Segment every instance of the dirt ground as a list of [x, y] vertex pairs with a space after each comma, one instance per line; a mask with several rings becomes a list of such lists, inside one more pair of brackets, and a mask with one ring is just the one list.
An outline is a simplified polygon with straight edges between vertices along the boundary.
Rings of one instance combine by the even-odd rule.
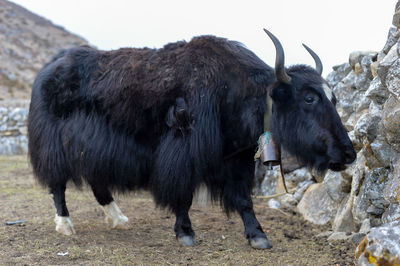
[[[299, 215], [287, 210], [276, 210], [267, 207], [265, 201], [258, 199], [254, 200], [255, 209], [258, 219], [275, 246], [269, 250], [254, 250], [248, 244], [244, 236], [242, 222], [237, 215], [227, 218], [218, 206], [193, 206], [190, 213], [198, 245], [190, 248], [178, 246], [173, 230], [174, 216], [155, 207], [150, 195], [145, 192], [137, 192], [126, 195], [116, 195], [116, 200], [124, 214], [130, 218], [131, 230], [109, 230], [104, 221], [104, 214], [87, 187], [82, 190], [74, 188], [67, 189], [67, 203], [77, 234], [69, 237], [61, 235], [55, 231], [55, 225], [53, 221], [55, 210], [50, 194], [35, 182], [25, 156], [0, 157], [0, 265], [124, 265], [128, 264], [139, 265], [202, 265], [354, 265], [354, 245], [346, 242], [328, 243], [325, 238], [315, 236], [330, 227], [315, 226], [304, 221]], [[18, 225], [5, 225], [7, 221], [28, 220]]]

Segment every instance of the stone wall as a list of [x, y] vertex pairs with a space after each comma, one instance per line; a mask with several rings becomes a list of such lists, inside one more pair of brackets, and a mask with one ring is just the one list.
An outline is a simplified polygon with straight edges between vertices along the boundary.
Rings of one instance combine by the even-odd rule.
[[26, 154], [28, 149], [27, 130], [27, 122], [29, 103], [28, 101], [9, 101], [6, 103], [0, 101], [0, 155], [5, 155]]
[[[327, 76], [327, 80], [338, 99], [337, 109], [347, 130], [357, 152], [357, 160], [346, 170], [340, 173], [329, 171], [324, 178], [316, 178], [305, 169], [299, 169], [286, 175], [291, 193], [278, 198], [278, 204], [273, 200], [269, 202], [269, 206], [282, 206], [294, 208], [308, 220], [318, 224], [332, 224], [332, 231], [328, 240], [351, 239], [360, 241], [366, 236], [358, 249], [359, 263], [363, 265], [382, 259], [389, 261], [400, 261], [400, 240], [396, 244], [387, 249], [388, 243], [395, 243], [389, 239], [400, 239], [399, 221], [400, 216], [400, 39], [400, 0], [396, 7], [396, 12], [393, 18], [393, 25], [389, 31], [387, 41], [383, 49], [379, 52], [367, 51], [352, 52], [349, 57], [349, 61], [341, 65], [334, 67], [334, 71]], [[263, 182], [268, 185], [277, 173], [266, 176]], [[395, 236], [389, 236], [388, 232], [392, 232]], [[277, 192], [281, 192], [278, 183]], [[387, 241], [383, 238], [388, 237]]]

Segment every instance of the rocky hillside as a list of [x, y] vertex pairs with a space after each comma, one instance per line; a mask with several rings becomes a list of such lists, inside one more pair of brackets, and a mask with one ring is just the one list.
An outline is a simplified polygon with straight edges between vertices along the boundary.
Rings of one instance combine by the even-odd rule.
[[20, 6], [5, 0], [0, 0], [0, 155], [5, 154], [22, 154], [27, 152], [26, 121], [32, 84], [37, 73], [42, 66], [54, 55], [60, 50], [66, 48], [78, 45], [87, 44], [87, 41], [76, 35], [70, 33], [61, 27], [55, 25], [46, 19], [34, 14]]
[[15, 98], [29, 99], [31, 87], [38, 71], [43, 65], [47, 61], [56, 53], [61, 49], [83, 44], [87, 44], [87, 41], [76, 35], [70, 33], [61, 27], [55, 25], [44, 18], [32, 13], [24, 8], [6, 0], [0, 0], [0, 100], [6, 100]]

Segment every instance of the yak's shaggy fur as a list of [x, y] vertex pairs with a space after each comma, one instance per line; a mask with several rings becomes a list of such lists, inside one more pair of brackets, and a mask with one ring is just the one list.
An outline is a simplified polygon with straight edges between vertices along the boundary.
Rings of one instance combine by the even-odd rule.
[[[227, 189], [233, 179], [237, 179], [241, 186], [250, 189], [252, 174], [234, 178], [231, 169], [233, 159], [224, 162], [224, 156], [244, 147], [254, 150], [258, 137], [262, 132], [262, 121], [265, 108], [266, 86], [274, 80], [273, 71], [252, 53], [240, 44], [209, 36], [192, 39], [191, 43], [180, 42], [167, 45], [162, 49], [124, 49], [108, 52], [99, 51], [89, 47], [80, 47], [63, 51], [53, 58], [40, 72], [34, 84], [29, 120], [29, 147], [32, 164], [36, 175], [43, 184], [53, 187], [71, 180], [78, 184], [84, 179], [90, 184], [101, 184], [105, 187], [119, 190], [147, 188], [152, 191], [158, 204], [177, 210], [183, 194], [189, 197], [200, 183], [207, 183], [215, 198], [224, 197], [225, 209], [230, 210], [234, 208]], [[248, 159], [245, 164], [246, 168], [253, 169], [253, 161]]]
[[[39, 73], [34, 83], [28, 124], [29, 138], [29, 152], [35, 175], [42, 184], [49, 187], [53, 195], [58, 217], [69, 217], [65, 201], [66, 184], [70, 179], [79, 186], [84, 180], [90, 185], [97, 200], [104, 207], [113, 201], [111, 191], [126, 191], [142, 188], [150, 190], [158, 206], [170, 208], [176, 215], [175, 233], [187, 245], [193, 245], [194, 234], [188, 214], [194, 192], [202, 183], [207, 186], [214, 200], [219, 200], [227, 212], [238, 211], [243, 220], [246, 236], [254, 248], [267, 248], [271, 246], [255, 217], [250, 196], [254, 178], [254, 153], [259, 135], [263, 133], [263, 119], [266, 108], [266, 96], [269, 86], [274, 103], [273, 125], [278, 142], [309, 164], [323, 170], [329, 167], [329, 150], [345, 136], [337, 157], [342, 164], [341, 148], [350, 146], [348, 138], [332, 103], [326, 100], [320, 87], [325, 81], [310, 67], [298, 66], [288, 70], [294, 81], [292, 86], [275, 82], [274, 70], [239, 43], [211, 36], [194, 37], [190, 42], [180, 42], [169, 44], [160, 49], [139, 49], [127, 48], [114, 51], [101, 51], [85, 46], [62, 51], [51, 60]], [[306, 111], [312, 106], [303, 106], [303, 86], [318, 95], [320, 112], [324, 114], [324, 120]], [[332, 112], [335, 117], [333, 124], [328, 122]], [[339, 135], [329, 133], [341, 131]], [[323, 147], [314, 152], [318, 145]]]

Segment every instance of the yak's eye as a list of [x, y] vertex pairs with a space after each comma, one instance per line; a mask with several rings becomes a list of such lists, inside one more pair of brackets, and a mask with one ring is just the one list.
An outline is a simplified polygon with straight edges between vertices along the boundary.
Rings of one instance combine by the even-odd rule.
[[313, 104], [317, 100], [315, 95], [311, 94], [307, 94], [304, 99], [307, 104]]

